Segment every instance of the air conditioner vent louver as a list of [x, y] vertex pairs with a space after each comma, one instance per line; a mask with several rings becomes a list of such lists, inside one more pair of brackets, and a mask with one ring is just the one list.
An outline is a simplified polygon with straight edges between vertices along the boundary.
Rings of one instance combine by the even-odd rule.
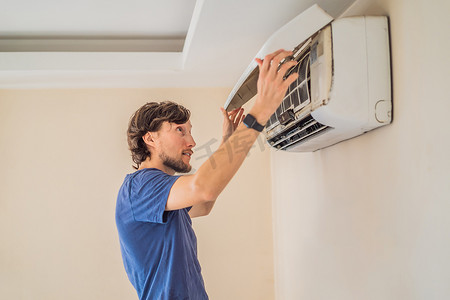
[[283, 132], [279, 132], [276, 136], [268, 140], [269, 144], [274, 147], [278, 149], [283, 150], [298, 143], [314, 136], [320, 133], [324, 133], [326, 129], [327, 131], [333, 128], [320, 123], [316, 121], [309, 115], [301, 120], [296, 124]]

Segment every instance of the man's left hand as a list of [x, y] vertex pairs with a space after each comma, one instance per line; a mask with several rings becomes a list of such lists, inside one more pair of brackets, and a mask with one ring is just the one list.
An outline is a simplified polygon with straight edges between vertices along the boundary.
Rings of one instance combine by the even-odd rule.
[[224, 116], [223, 128], [223, 132], [222, 135], [223, 139], [222, 142], [224, 143], [232, 134], [245, 117], [244, 113], [243, 115], [244, 110], [243, 108], [239, 108], [235, 109], [232, 111], [228, 112], [222, 107], [221, 106], [221, 110]]

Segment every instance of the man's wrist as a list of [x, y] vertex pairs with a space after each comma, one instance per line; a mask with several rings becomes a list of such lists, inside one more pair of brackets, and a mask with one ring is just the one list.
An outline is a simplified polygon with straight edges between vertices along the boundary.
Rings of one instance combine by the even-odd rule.
[[249, 128], [251, 128], [257, 131], [258, 132], [262, 132], [262, 129], [263, 131], [265, 125], [260, 124], [253, 115], [249, 113], [250, 114], [247, 114], [243, 120], [244, 125]]
[[255, 118], [258, 123], [264, 126], [267, 122], [272, 114], [264, 111], [264, 110], [257, 107], [254, 107], [256, 106], [255, 104], [249, 112], [248, 114], [250, 114]]

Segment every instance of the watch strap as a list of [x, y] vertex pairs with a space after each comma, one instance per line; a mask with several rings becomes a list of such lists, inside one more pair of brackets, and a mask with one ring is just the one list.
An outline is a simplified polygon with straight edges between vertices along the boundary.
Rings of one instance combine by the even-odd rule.
[[264, 128], [265, 126], [258, 123], [256, 119], [253, 115], [249, 114], [247, 114], [243, 121], [244, 124], [249, 128], [251, 128], [259, 132], [261, 132]]

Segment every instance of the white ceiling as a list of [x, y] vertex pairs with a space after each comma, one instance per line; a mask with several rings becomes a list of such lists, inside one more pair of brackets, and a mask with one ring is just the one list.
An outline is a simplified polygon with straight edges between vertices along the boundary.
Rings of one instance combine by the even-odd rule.
[[122, 1], [114, 0], [80, 0], [76, 1], [58, 0], [42, 0], [38, 1], [22, 0], [7, 1], [1, 0], [2, 8], [0, 15], [0, 32], [1, 36], [8, 35], [34, 34], [41, 35], [53, 34], [66, 35], [170, 35], [186, 35], [196, 0], [165, 0], [161, 1], [131, 0]]
[[51, 45], [55, 38], [74, 39], [70, 42], [80, 43], [90, 39], [108, 39], [124, 44], [132, 38], [159, 43], [187, 38], [182, 49], [170, 48], [164, 52], [120, 52], [112, 46], [105, 52], [83, 52], [78, 49], [74, 52], [0, 52], [0, 88], [138, 87], [188, 87], [233, 86], [268, 37], [281, 26], [316, 2], [333, 17], [339, 17], [355, 0], [319, 0], [315, 1], [301, 0], [145, 0], [79, 0], [75, 2], [64, 0], [18, 0], [12, 1], [0, 0], [0, 42], [9, 43], [11, 39], [38, 37], [44, 45]]

